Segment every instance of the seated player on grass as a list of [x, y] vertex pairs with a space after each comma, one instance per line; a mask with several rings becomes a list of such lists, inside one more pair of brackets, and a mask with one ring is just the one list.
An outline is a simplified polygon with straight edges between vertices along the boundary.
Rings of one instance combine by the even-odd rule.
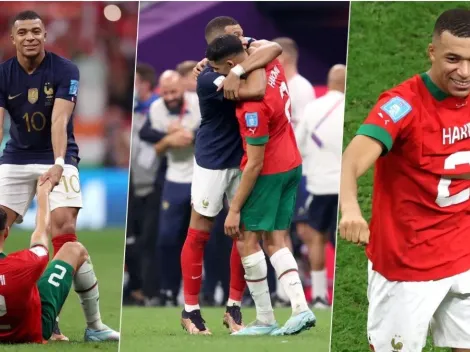
[[[57, 316], [66, 300], [78, 269], [86, 261], [88, 254], [84, 246], [78, 242], [69, 242], [64, 244], [49, 264], [48, 239], [48, 229], [50, 225], [50, 218], [49, 195], [53, 187], [51, 181], [46, 181], [41, 185], [37, 185], [37, 194], [38, 208], [36, 218], [36, 227], [31, 237], [30, 248], [15, 252], [7, 256], [3, 251], [8, 232], [6, 212], [0, 208], [0, 343], [42, 343], [47, 341], [52, 335]], [[116, 336], [110, 336], [109, 340], [118, 340], [119, 336], [116, 332]]]

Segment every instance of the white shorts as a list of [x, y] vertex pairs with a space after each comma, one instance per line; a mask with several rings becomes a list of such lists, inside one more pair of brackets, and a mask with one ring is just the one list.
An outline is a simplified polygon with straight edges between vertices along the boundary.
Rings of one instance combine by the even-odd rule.
[[239, 185], [241, 172], [238, 168], [219, 170], [214, 170], [202, 168], [194, 160], [194, 166], [191, 190], [191, 198], [193, 209], [198, 213], [204, 216], [211, 217], [216, 217], [223, 207], [224, 195], [225, 194], [229, 202], [232, 200]]
[[368, 293], [369, 305], [367, 326], [369, 342], [373, 347], [375, 352], [388, 352], [392, 351], [407, 352], [421, 352], [425, 345], [428, 331], [431, 330], [435, 347], [461, 348], [466, 349], [470, 348], [470, 271], [437, 281], [413, 282], [403, 282], [389, 281], [377, 272], [372, 270], [372, 265], [369, 260], [368, 279]]
[[[49, 169], [53, 165], [35, 164], [21, 165], [3, 164], [0, 167], [0, 205], [8, 208], [14, 211], [19, 215], [16, 222], [21, 223], [35, 195], [37, 182], [38, 178]], [[63, 175], [59, 184], [52, 191], [49, 198], [51, 211], [57, 208], [64, 207], [71, 207], [82, 208], [82, 198], [80, 186], [78, 169], [74, 166], [65, 164], [64, 168]]]

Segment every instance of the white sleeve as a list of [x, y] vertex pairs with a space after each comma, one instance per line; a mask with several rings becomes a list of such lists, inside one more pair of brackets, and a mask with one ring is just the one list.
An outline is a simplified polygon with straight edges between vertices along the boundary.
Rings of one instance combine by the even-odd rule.
[[160, 132], [166, 133], [168, 132], [164, 122], [165, 117], [163, 113], [161, 112], [165, 111], [162, 109], [163, 99], [159, 99], [154, 102], [151, 105], [149, 109], [149, 117], [151, 125], [152, 128]]
[[312, 116], [308, 116], [310, 110], [307, 106], [304, 110], [303, 115], [301, 115], [301, 118], [295, 130], [295, 135], [299, 150], [303, 158], [306, 156], [308, 147], [307, 148], [308, 142], [307, 144], [308, 136], [308, 120]]

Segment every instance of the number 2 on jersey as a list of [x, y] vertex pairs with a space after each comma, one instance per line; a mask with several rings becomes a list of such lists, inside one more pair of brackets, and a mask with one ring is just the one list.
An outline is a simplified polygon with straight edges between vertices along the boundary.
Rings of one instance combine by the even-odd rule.
[[66, 268], [58, 264], [57, 264], [53, 267], [56, 269], [60, 270], [61, 272], [60, 274], [56, 273], [52, 273], [47, 281], [51, 284], [56, 287], [59, 287], [60, 285], [61, 284], [54, 279], [61, 280], [64, 278], [66, 272]]
[[285, 94], [288, 98], [285, 105], [285, 114], [289, 122], [291, 122], [291, 116], [290, 111], [291, 101], [286, 83], [285, 82], [281, 82], [280, 89], [280, 93], [282, 100], [284, 97]]
[[[452, 179], [441, 177], [438, 186], [438, 194], [436, 199], [436, 203], [441, 207], [446, 207], [452, 205], [459, 204], [469, 200], [470, 198], [470, 188], [465, 189], [460, 192], [456, 194], [451, 196], [449, 189]], [[456, 166], [461, 165], [470, 164], [470, 151], [460, 151], [462, 152], [457, 152], [447, 157], [444, 163], [444, 169], [448, 170], [455, 169]]]

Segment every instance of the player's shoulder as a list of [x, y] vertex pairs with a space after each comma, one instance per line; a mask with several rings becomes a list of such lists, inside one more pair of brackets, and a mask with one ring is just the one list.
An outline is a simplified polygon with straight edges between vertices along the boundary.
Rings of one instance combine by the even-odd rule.
[[225, 78], [224, 76], [214, 71], [211, 66], [206, 66], [203, 70], [198, 77], [197, 81], [197, 85], [198, 89], [200, 88], [205, 89], [209, 88], [212, 90], [216, 89], [220, 84], [223, 79]]
[[61, 72], [79, 72], [78, 66], [72, 61], [71, 60], [56, 54], [52, 52], [47, 52], [47, 56], [48, 55], [54, 69], [55, 70]]
[[417, 107], [416, 101], [419, 97], [418, 89], [419, 85], [419, 76], [416, 75], [383, 92], [379, 97], [377, 105], [380, 110], [384, 112], [395, 122], [397, 122], [406, 117], [412, 116]]
[[14, 63], [16, 59], [16, 57], [13, 57], [1, 63], [0, 64], [0, 80], [2, 80], [2, 82], [4, 78], [9, 76], [9, 74], [12, 70], [14, 66]]

